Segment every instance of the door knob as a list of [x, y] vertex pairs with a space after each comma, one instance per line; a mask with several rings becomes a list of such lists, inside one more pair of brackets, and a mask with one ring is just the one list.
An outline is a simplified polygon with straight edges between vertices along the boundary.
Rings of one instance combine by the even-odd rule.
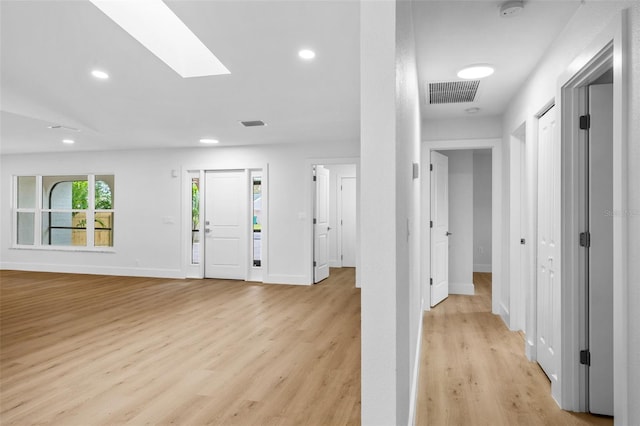
[[330, 231], [331, 229], [331, 227], [327, 227], [327, 231]]
[[446, 232], [446, 236], [448, 236], [452, 235], [452, 233], [448, 231]]

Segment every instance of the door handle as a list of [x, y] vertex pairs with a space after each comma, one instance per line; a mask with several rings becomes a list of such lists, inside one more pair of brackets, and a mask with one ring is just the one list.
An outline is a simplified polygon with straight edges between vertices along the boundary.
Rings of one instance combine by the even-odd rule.
[[448, 236], [452, 235], [452, 233], [448, 231], [446, 232], [446, 236]]

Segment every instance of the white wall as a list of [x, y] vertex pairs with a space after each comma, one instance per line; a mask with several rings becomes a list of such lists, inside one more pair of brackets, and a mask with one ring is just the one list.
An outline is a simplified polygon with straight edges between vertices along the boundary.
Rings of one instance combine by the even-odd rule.
[[474, 216], [474, 166], [473, 162], [474, 150], [456, 150], [454, 151], [438, 151], [448, 157], [449, 201], [449, 232], [453, 233], [449, 237], [449, 294], [474, 294], [473, 273]]
[[469, 139], [488, 139], [501, 137], [502, 133], [501, 126], [502, 126], [501, 117], [497, 116], [476, 116], [470, 115], [463, 118], [440, 119], [430, 120], [432, 119], [423, 120], [422, 124], [424, 141], [456, 140]]
[[410, 1], [361, 2], [361, 206], [362, 334], [362, 425], [404, 425], [412, 421], [416, 392], [421, 320], [420, 263], [419, 251], [420, 243], [420, 179], [412, 179], [412, 163], [420, 162], [420, 119], [418, 87]]
[[340, 187], [342, 177], [356, 177], [356, 164], [328, 164], [323, 166], [330, 171], [330, 185], [329, 218], [329, 225], [331, 229], [328, 240], [329, 250], [328, 259], [330, 267], [341, 267], [342, 263], [340, 258], [341, 252], [341, 241], [339, 237], [340, 221], [341, 194]]
[[[172, 170], [231, 168], [257, 168], [269, 165], [269, 189], [268, 260], [265, 282], [309, 284], [311, 280], [310, 199], [310, 173], [304, 160], [310, 157], [358, 157], [358, 144], [355, 142], [315, 145], [278, 145], [259, 147], [222, 147], [164, 150], [158, 150], [26, 155], [4, 155], [0, 157], [1, 173], [1, 187], [0, 225], [3, 230], [11, 230], [12, 216], [11, 208], [12, 180], [13, 175], [88, 173], [115, 174], [114, 204], [115, 210], [114, 253], [75, 252], [43, 250], [22, 250], [12, 249], [11, 233], [4, 231], [0, 242], [1, 268], [13, 269], [185, 278], [182, 229], [181, 178], [172, 176]], [[173, 218], [173, 223], [165, 223], [167, 217]]]
[[[620, 113], [628, 117], [627, 137], [622, 141], [622, 167], [617, 167], [614, 174], [623, 178], [621, 185], [620, 216], [613, 220], [623, 230], [621, 243], [614, 251], [614, 261], [620, 268], [614, 281], [614, 348], [615, 366], [614, 370], [615, 420], [616, 424], [640, 424], [640, 405], [631, 402], [640, 400], [640, 339], [636, 326], [640, 321], [640, 262], [634, 261], [640, 258], [640, 242], [636, 237], [624, 241], [625, 236], [640, 235], [640, 197], [638, 187], [640, 180], [640, 150], [637, 142], [640, 136], [637, 117], [640, 117], [640, 91], [637, 84], [640, 79], [640, 5], [636, 2], [608, 1], [583, 3], [518, 93], [510, 103], [504, 115], [503, 124], [503, 147], [508, 150], [509, 136], [526, 122], [529, 195], [528, 212], [534, 212], [538, 209], [536, 201], [537, 139], [535, 132], [537, 125], [535, 115], [553, 99], [560, 103], [558, 85], [561, 76], [577, 72], [589, 58], [603, 48], [614, 37], [616, 22], [620, 22], [619, 13], [622, 8], [631, 7], [628, 16], [623, 20], [629, 27], [624, 33], [628, 38], [629, 45], [625, 51], [628, 55], [623, 61], [620, 57], [614, 58], [614, 67], [622, 66], [624, 71], [629, 73], [628, 81], [631, 87], [620, 95], [623, 103]], [[560, 372], [559, 385], [552, 390], [555, 398], [566, 409], [578, 409], [575, 400], [567, 397], [572, 382], [568, 382], [574, 375], [567, 366], [575, 364], [575, 360], [567, 359]], [[526, 329], [528, 353], [534, 355], [535, 311], [528, 305]], [[528, 234], [534, 236], [536, 217], [531, 217]], [[503, 157], [503, 167], [508, 171], [508, 151]], [[567, 318], [563, 312], [564, 323], [575, 322], [576, 318]], [[534, 288], [526, 290], [530, 300], [535, 293]], [[535, 253], [531, 253], [530, 263], [535, 264]], [[562, 324], [558, 324], [556, 329], [563, 330]], [[531, 282], [535, 284], [535, 276], [531, 275]]]
[[[640, 5], [636, 3], [630, 10], [628, 16], [629, 31], [628, 29], [629, 44], [628, 49], [631, 53], [628, 64], [629, 80], [630, 85], [628, 107], [629, 126], [626, 146], [627, 152], [627, 158], [628, 184], [626, 205], [628, 220], [628, 236], [640, 236], [640, 142], [640, 98]], [[627, 377], [628, 400], [621, 403], [628, 404], [628, 424], [640, 424], [640, 404], [628, 402], [640, 401], [640, 334], [637, 327], [640, 322], [640, 261], [640, 239], [636, 237], [628, 239], [628, 269], [626, 277], [628, 281], [628, 294], [622, 296], [628, 297], [627, 308], [624, 312], [627, 316], [626, 326], [621, 334], [620, 339], [628, 339], [628, 346], [627, 353], [624, 358], [628, 361], [628, 370], [616, 374]]]
[[473, 180], [474, 184], [473, 201], [473, 272], [491, 272], [492, 257], [491, 242], [491, 205], [492, 201], [491, 192], [491, 175], [492, 171], [491, 164], [491, 154], [490, 150], [475, 150], [473, 154]]

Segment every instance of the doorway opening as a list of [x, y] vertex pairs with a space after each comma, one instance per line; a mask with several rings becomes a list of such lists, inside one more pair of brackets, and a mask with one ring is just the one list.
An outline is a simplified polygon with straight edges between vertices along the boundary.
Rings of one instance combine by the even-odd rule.
[[[431, 152], [431, 195], [430, 226], [432, 242], [431, 257], [431, 265], [433, 284], [431, 284], [431, 306], [434, 306], [450, 294], [475, 295], [475, 283], [477, 279], [484, 279], [491, 283], [492, 261], [492, 154], [490, 149], [460, 149], [458, 150], [439, 150]], [[481, 274], [488, 274], [484, 278]]]
[[313, 242], [313, 283], [318, 283], [329, 276], [332, 268], [339, 268], [356, 267], [357, 261], [357, 163], [323, 163], [321, 164], [312, 164], [313, 182], [312, 196], [313, 202], [312, 216]]
[[[502, 186], [501, 139], [474, 139], [433, 141], [423, 142], [421, 161], [423, 170], [430, 170], [431, 154], [435, 151], [465, 151], [482, 150], [490, 159], [490, 223], [490, 245], [482, 246], [485, 253], [490, 252], [490, 260], [486, 260], [491, 266], [491, 312], [500, 315], [508, 322], [508, 306], [501, 300], [508, 300], [508, 290], [503, 288], [501, 276], [502, 231], [500, 225], [502, 221]], [[432, 305], [431, 294], [431, 283], [434, 277], [435, 268], [432, 264], [433, 253], [432, 242], [434, 237], [429, 219], [425, 221], [427, 232], [423, 233], [421, 251], [424, 255], [421, 274], [423, 278], [423, 308], [428, 311]], [[433, 171], [421, 174], [421, 210], [425, 212], [432, 212], [432, 195], [435, 191], [432, 187]], [[471, 278], [469, 284], [461, 287], [461, 291], [470, 293], [473, 283], [473, 224], [471, 229], [466, 233], [471, 242], [469, 253], [468, 271]], [[472, 203], [473, 196], [470, 192], [467, 201]], [[472, 164], [474, 157], [471, 153], [468, 161]], [[506, 291], [507, 299], [501, 293]], [[475, 251], [479, 251], [477, 245]]]

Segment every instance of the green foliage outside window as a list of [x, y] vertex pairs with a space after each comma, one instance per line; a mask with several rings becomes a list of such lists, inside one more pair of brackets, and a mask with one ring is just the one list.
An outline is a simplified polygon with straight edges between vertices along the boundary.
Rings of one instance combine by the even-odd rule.
[[[84, 210], [88, 208], [88, 181], [85, 180], [81, 181], [72, 181], [72, 209]], [[102, 210], [107, 210], [112, 209], [112, 195], [110, 187], [103, 181], [96, 181], [95, 190], [95, 209]]]

